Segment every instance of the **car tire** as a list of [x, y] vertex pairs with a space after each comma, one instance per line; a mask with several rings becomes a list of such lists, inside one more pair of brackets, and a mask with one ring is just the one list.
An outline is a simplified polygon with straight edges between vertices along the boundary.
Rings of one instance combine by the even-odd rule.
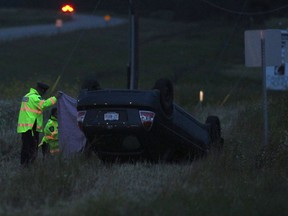
[[217, 148], [218, 150], [222, 150], [223, 146], [223, 142], [224, 142], [223, 138], [221, 136], [221, 126], [219, 118], [216, 116], [208, 116], [205, 123], [209, 126], [210, 130], [210, 134], [212, 146]]
[[168, 79], [166, 79], [162, 78], [164, 79], [159, 79], [156, 81], [154, 86], [153, 89], [158, 89], [160, 92], [160, 101], [161, 107], [164, 112], [167, 116], [171, 116], [173, 113], [173, 101], [174, 97], [173, 92], [173, 86], [172, 82]]

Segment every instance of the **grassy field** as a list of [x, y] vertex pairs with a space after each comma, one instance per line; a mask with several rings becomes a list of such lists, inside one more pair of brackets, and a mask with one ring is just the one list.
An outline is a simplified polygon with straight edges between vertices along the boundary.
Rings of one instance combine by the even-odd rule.
[[[218, 115], [222, 124], [222, 131], [225, 142], [223, 154], [212, 154], [202, 160], [178, 164], [153, 164], [145, 163], [105, 165], [95, 157], [87, 161], [81, 155], [70, 160], [63, 160], [58, 157], [43, 162], [40, 157], [33, 166], [26, 169], [19, 166], [20, 136], [15, 133], [19, 106], [19, 100], [36, 81], [44, 81], [51, 85], [61, 76], [60, 84], [56, 88], [76, 97], [83, 79], [90, 76], [96, 76], [103, 88], [126, 88], [126, 67], [128, 60], [128, 25], [102, 29], [80, 31], [51, 37], [38, 37], [1, 43], [0, 56], [1, 86], [0, 120], [0, 215], [163, 215], [288, 215], [288, 175], [287, 171], [288, 159], [287, 103], [288, 97], [286, 92], [268, 92], [269, 106], [269, 145], [263, 147], [262, 92], [261, 68], [252, 69], [244, 67], [244, 31], [246, 26], [216, 20], [193, 23], [183, 23], [160, 20], [140, 19], [140, 42], [139, 89], [150, 89], [158, 78], [167, 77], [174, 81], [175, 93], [175, 102], [203, 122], [208, 115]], [[277, 27], [278, 20], [272, 19], [259, 26], [251, 26], [252, 29]], [[205, 94], [204, 103], [200, 106], [197, 95], [201, 89]]]
[[70, 20], [56, 11], [42, 10], [38, 10], [15, 8], [0, 8], [0, 28], [10, 27], [21, 26], [37, 24], [53, 24], [57, 18], [61, 18], [66, 20]]

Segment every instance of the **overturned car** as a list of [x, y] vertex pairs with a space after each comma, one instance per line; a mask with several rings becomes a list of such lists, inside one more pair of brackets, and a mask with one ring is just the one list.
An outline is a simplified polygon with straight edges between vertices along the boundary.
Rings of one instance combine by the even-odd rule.
[[215, 148], [221, 150], [223, 143], [223, 139], [221, 136], [221, 127], [219, 118], [216, 116], [208, 116], [206, 122], [202, 123], [186, 112], [178, 105], [173, 102], [173, 86], [170, 80], [166, 79], [158, 79], [151, 90], [101, 89], [97, 82], [83, 87], [78, 97], [77, 104], [77, 109], [78, 113], [77, 120], [79, 126], [87, 138], [87, 142], [85, 150], [88, 155], [94, 151], [102, 161], [145, 160], [152, 161], [174, 161], [192, 159], [206, 155], [211, 149]]

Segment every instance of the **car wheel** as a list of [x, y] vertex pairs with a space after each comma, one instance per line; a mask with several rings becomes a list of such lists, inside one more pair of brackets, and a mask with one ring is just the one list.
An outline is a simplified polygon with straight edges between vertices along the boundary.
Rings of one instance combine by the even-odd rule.
[[210, 134], [212, 145], [212, 146], [217, 148], [218, 150], [222, 150], [223, 146], [223, 142], [224, 142], [223, 138], [221, 136], [221, 126], [219, 118], [216, 116], [208, 116], [205, 123], [208, 125], [209, 125], [210, 130]]
[[173, 85], [171, 81], [167, 79], [160, 79], [156, 81], [154, 86], [153, 89], [158, 89], [160, 92], [160, 103], [162, 108], [164, 112], [167, 116], [171, 116], [173, 112]]

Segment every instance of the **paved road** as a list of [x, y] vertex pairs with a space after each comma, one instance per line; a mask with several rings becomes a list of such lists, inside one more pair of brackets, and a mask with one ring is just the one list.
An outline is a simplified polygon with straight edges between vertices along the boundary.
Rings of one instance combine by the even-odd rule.
[[55, 24], [39, 25], [28, 26], [16, 27], [6, 28], [0, 29], [0, 41], [14, 40], [20, 38], [33, 36], [54, 35], [63, 32], [69, 32], [81, 29], [87, 29], [104, 27], [118, 25], [127, 22], [127, 20], [118, 18], [111, 18], [108, 24], [103, 17], [90, 15], [82, 15], [74, 14], [73, 17], [74, 17], [73, 21], [63, 22], [62, 28], [57, 28]]

